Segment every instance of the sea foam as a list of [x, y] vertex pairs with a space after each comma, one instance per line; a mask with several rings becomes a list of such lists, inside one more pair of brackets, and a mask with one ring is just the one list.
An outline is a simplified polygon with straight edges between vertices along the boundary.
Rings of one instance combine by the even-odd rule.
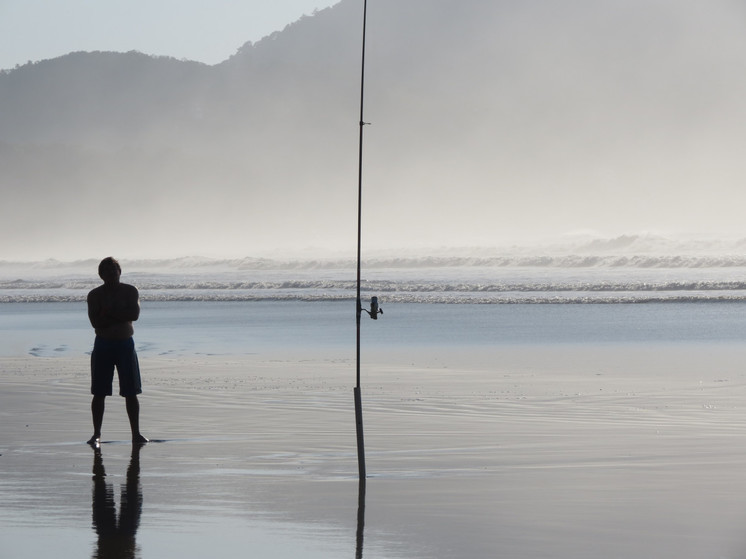
[[[363, 261], [363, 296], [378, 295], [384, 300], [408, 303], [478, 303], [493, 304], [516, 303], [608, 303], [746, 301], [746, 257], [736, 253], [711, 253], [681, 250], [678, 254], [630, 253], [629, 246], [614, 253], [605, 253], [594, 244], [571, 247], [573, 252], [540, 253], [516, 248], [495, 253], [485, 250], [444, 250], [437, 254], [376, 255]], [[123, 260], [123, 281], [137, 286], [143, 300], [162, 301], [324, 301], [354, 299], [356, 292], [355, 262], [350, 259], [274, 259], [262, 258], [216, 259], [191, 257], [157, 260]], [[72, 262], [46, 261], [24, 263], [0, 261], [0, 302], [83, 302], [88, 291], [100, 283], [95, 273], [97, 262], [89, 260]], [[587, 253], [592, 246], [598, 253]]]

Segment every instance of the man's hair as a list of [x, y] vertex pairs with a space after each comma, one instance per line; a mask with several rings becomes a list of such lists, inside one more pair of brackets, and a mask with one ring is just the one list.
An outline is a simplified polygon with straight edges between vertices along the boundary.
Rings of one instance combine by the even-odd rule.
[[112, 265], [116, 267], [121, 274], [121, 267], [118, 261], [112, 257], [107, 257], [102, 260], [99, 265], [98, 270], [100, 276], [103, 270], [103, 269]]

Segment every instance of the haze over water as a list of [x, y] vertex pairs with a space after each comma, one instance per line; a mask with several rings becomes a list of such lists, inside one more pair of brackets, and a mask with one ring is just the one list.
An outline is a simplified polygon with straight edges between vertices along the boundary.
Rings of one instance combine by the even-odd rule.
[[[650, 233], [677, 239], [738, 239], [746, 237], [742, 219], [746, 110], [741, 100], [746, 93], [746, 18], [740, 5], [720, 0], [711, 3], [654, 1], [574, 2], [570, 8], [546, 1], [520, 3], [377, 0], [369, 6], [366, 114], [364, 176], [364, 242], [367, 250], [384, 250], [522, 246], [573, 239], [578, 233], [604, 238]], [[113, 254], [127, 258], [196, 255], [235, 257], [276, 254], [353, 254], [356, 228], [357, 146], [361, 2], [345, 0], [254, 44], [247, 44], [226, 62], [212, 66], [135, 55], [81, 54], [26, 66], [0, 76], [0, 156], [5, 171], [0, 179], [6, 201], [0, 210], [0, 260], [74, 259]]]

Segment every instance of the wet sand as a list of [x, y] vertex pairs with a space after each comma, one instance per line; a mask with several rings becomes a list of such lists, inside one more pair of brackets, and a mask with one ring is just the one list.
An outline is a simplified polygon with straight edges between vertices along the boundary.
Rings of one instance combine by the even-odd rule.
[[368, 478], [362, 514], [359, 507], [353, 398], [354, 358], [338, 350], [315, 354], [279, 352], [238, 357], [150, 358], [142, 360], [145, 390], [141, 398], [143, 433], [157, 441], [133, 452], [122, 398], [108, 398], [100, 454], [84, 443], [90, 435], [87, 358], [6, 358], [0, 360], [0, 557], [107, 557], [113, 549], [131, 549], [120, 557], [355, 557], [378, 558], [584, 557], [733, 558], [746, 554], [746, 347], [711, 345], [657, 345], [515, 347], [418, 350], [363, 356], [363, 399]]

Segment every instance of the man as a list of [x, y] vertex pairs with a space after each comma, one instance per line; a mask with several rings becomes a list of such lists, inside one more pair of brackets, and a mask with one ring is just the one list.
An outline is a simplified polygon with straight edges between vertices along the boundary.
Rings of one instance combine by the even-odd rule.
[[120, 282], [121, 268], [115, 258], [107, 257], [99, 263], [98, 273], [104, 284], [90, 291], [87, 298], [88, 315], [96, 334], [93, 350], [91, 356], [91, 392], [93, 396], [91, 407], [94, 432], [88, 443], [95, 446], [99, 445], [105, 406], [105, 397], [112, 394], [113, 377], [115, 366], [118, 374], [120, 393], [126, 400], [126, 407], [131, 429], [133, 443], [142, 444], [149, 441], [139, 431], [139, 402], [137, 396], [142, 392], [139, 365], [133, 339], [134, 330], [132, 322], [138, 320], [140, 311], [138, 290], [134, 287]]

